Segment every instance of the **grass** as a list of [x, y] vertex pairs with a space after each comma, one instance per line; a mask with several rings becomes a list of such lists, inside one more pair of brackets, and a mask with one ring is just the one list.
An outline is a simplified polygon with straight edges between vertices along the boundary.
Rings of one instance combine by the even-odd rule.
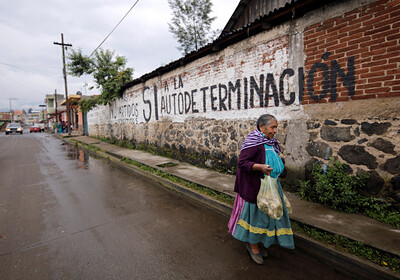
[[236, 174], [236, 166], [231, 167], [227, 166], [224, 162], [214, 157], [210, 154], [206, 155], [195, 151], [187, 152], [186, 150], [183, 152], [176, 148], [155, 146], [149, 143], [134, 143], [126, 139], [122, 139], [118, 140], [114, 138], [100, 137], [91, 137], [110, 144], [111, 144], [126, 148], [144, 151], [152, 154], [190, 163], [192, 165], [202, 168], [211, 168], [203, 163], [210, 159], [213, 163], [211, 169], [224, 174]]
[[157, 165], [157, 166], [162, 168], [171, 167], [177, 166], [178, 164], [170, 162], [162, 164]]
[[170, 181], [184, 186], [199, 193], [209, 196], [217, 200], [232, 206], [234, 202], [234, 198], [231, 196], [212, 189], [183, 179], [163, 171], [141, 163], [125, 157], [122, 157], [121, 161], [135, 166], [143, 170], [159, 176], [166, 179]]
[[86, 144], [87, 147], [95, 151], [100, 151], [101, 149], [91, 144]]
[[303, 224], [292, 220], [291, 222], [293, 231], [297, 233], [301, 233], [306, 235], [312, 239], [324, 243], [324, 244], [334, 246], [334, 248], [357, 256], [363, 258], [399, 273], [400, 271], [400, 258], [396, 255], [385, 252], [367, 245], [361, 242], [352, 240], [348, 238], [332, 233], [321, 230], [308, 225]]
[[91, 150], [96, 151], [100, 151], [101, 149], [91, 144], [84, 143], [76, 140], [75, 139], [71, 139], [71, 142], [73, 142], [75, 146], [81, 145]]

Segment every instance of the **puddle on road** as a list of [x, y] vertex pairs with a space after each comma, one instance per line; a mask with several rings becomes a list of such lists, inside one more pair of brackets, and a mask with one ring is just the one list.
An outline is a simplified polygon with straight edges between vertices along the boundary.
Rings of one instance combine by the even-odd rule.
[[78, 162], [77, 169], [88, 169], [89, 167], [89, 160], [90, 156], [85, 151], [81, 149], [78, 149], [68, 144], [64, 146], [65, 155], [65, 159], [68, 160], [77, 160]]

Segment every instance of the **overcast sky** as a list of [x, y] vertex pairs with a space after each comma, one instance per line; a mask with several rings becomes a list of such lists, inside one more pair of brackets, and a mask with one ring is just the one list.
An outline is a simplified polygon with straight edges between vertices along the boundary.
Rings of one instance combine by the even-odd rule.
[[[119, 0], [115, 1], [97, 0], [42, 0], [38, 1], [24, 0], [0, 0], [0, 111], [10, 111], [10, 98], [13, 110], [34, 108], [39, 109], [39, 104], [44, 104], [45, 95], [56, 93], [65, 94], [64, 83], [62, 72], [62, 48], [52, 43], [61, 41], [61, 33], [63, 33], [65, 43], [72, 44], [74, 49], [80, 48], [87, 55], [91, 54], [128, 11], [137, 0]], [[166, 0], [140, 0], [129, 14], [102, 46], [101, 48], [113, 50], [118, 54], [126, 57], [128, 61], [128, 67], [134, 67], [134, 79], [140, 76], [181, 57], [180, 52], [176, 49], [177, 43], [167, 28], [171, 18], [171, 11]], [[217, 17], [213, 24], [213, 29], [223, 29], [240, 0], [213, 0], [213, 11], [212, 15]], [[100, 93], [94, 89], [89, 91], [84, 85], [86, 81], [92, 87], [92, 81], [90, 77], [75, 78], [68, 75], [68, 94], [74, 94], [79, 90], [85, 95]]]

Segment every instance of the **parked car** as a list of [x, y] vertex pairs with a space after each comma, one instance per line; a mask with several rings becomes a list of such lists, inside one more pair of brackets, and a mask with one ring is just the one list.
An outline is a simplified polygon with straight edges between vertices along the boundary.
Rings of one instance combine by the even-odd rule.
[[18, 133], [23, 134], [23, 129], [19, 123], [11, 123], [7, 124], [5, 132], [6, 136], [7, 135], [11, 133]]
[[43, 123], [37, 123], [36, 125], [40, 127], [42, 132], [46, 131], [45, 130], [45, 124]]
[[42, 130], [40, 126], [36, 124], [34, 126], [33, 124], [30, 128], [30, 133], [35, 132], [40, 132], [38, 133], [42, 132]]

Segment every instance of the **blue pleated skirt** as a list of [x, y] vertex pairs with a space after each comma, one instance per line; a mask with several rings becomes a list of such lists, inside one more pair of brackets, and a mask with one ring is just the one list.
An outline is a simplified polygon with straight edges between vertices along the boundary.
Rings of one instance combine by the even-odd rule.
[[256, 204], [244, 201], [239, 195], [236, 196], [234, 208], [229, 225], [229, 231], [232, 233], [233, 237], [241, 241], [253, 244], [262, 243], [266, 249], [267, 248], [275, 244], [279, 245], [285, 248], [291, 249], [295, 248], [292, 230], [287, 209], [283, 197], [283, 192], [280, 184], [278, 180], [278, 191], [283, 203], [283, 216], [278, 220], [272, 219], [258, 208]]

